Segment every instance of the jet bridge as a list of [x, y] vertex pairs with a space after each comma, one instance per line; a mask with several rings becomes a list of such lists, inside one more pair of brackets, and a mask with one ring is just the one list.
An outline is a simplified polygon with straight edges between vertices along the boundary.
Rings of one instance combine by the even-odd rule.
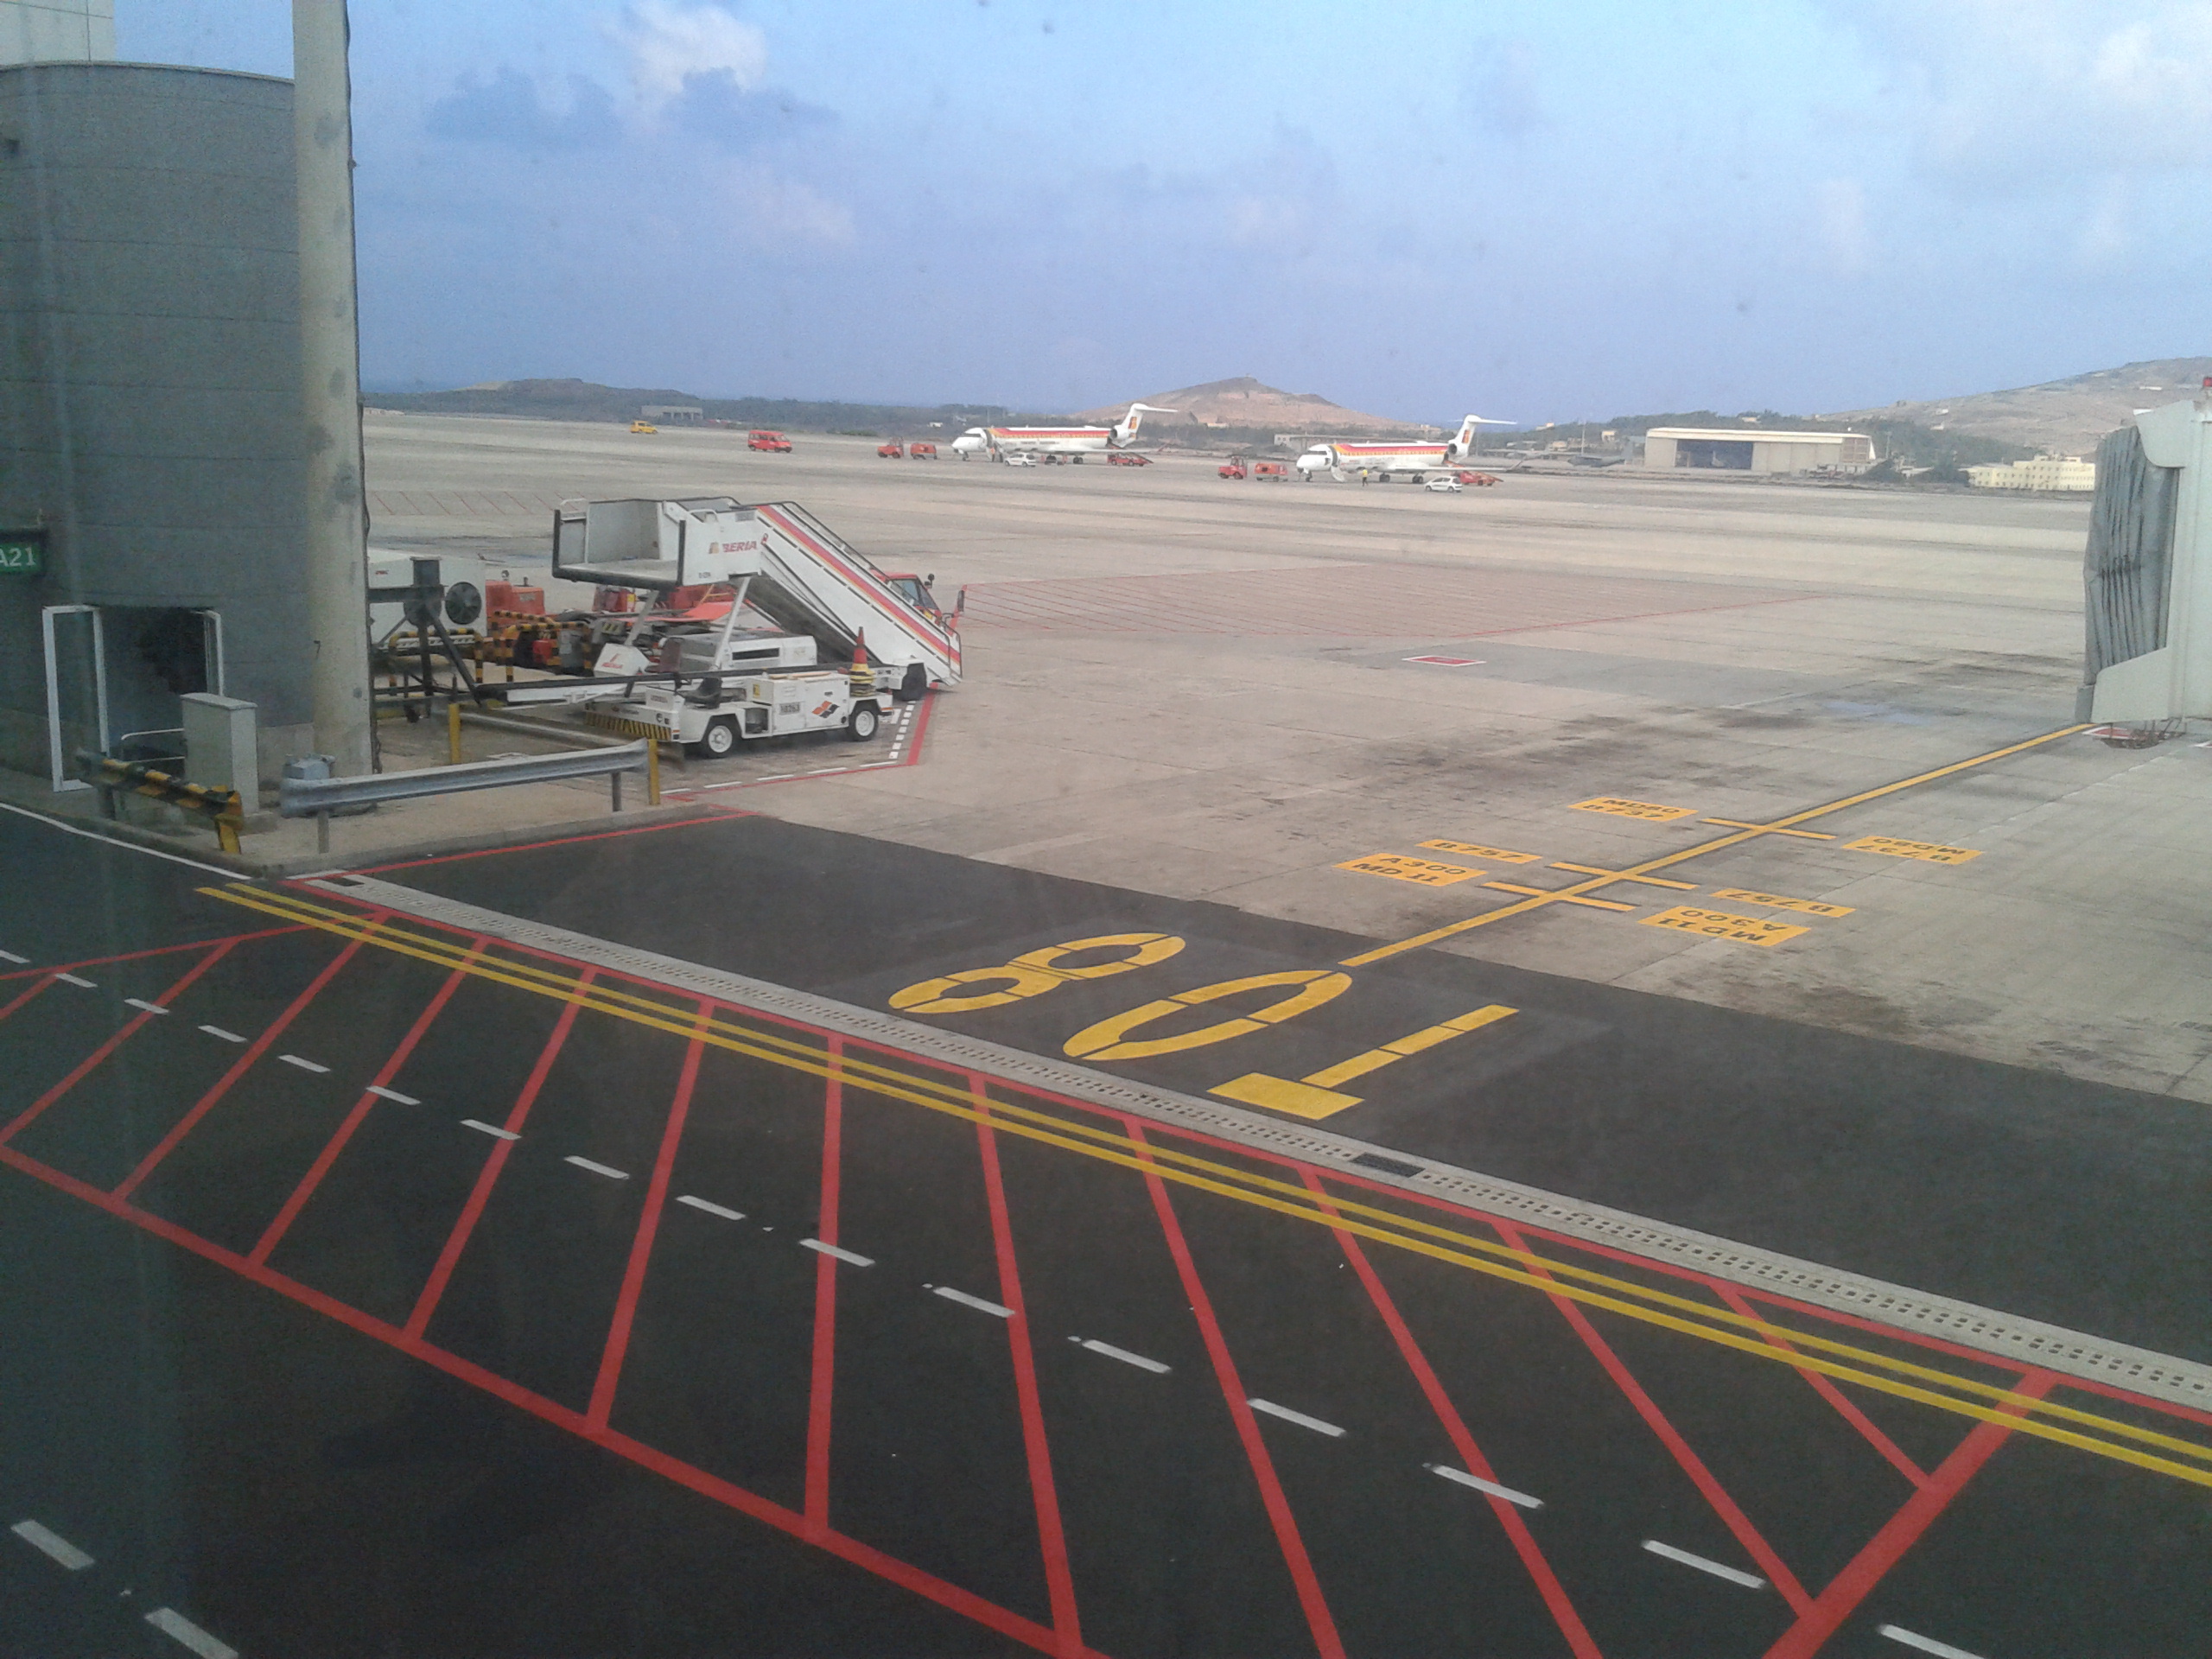
[[555, 515], [552, 564], [556, 576], [586, 583], [666, 592], [684, 587], [746, 582], [746, 603], [784, 630], [813, 637], [827, 658], [849, 660], [861, 633], [872, 660], [899, 671], [907, 689], [959, 683], [962, 653], [957, 629], [915, 607], [893, 588], [881, 570], [805, 510], [791, 502], [747, 505], [726, 496], [671, 500], [635, 499], [564, 502]]

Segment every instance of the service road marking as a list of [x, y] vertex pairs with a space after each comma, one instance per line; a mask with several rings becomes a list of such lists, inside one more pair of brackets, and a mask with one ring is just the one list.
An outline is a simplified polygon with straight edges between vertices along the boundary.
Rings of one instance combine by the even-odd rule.
[[1878, 1633], [1885, 1637], [1942, 1659], [1980, 1659], [1980, 1656], [1951, 1645], [1885, 1623], [1878, 1627]]
[[976, 1310], [1002, 1319], [1011, 1319], [1014, 1311], [1009, 1308], [949, 1287], [929, 1287], [934, 1294]]
[[1766, 1580], [1759, 1577], [1658, 1541], [1648, 1540], [1642, 1544], [1643, 1548], [1651, 1553], [1748, 1588], [1763, 1589], [1766, 1587]]
[[331, 1068], [289, 1053], [284, 1053], [278, 1057], [281, 1061], [312, 1073], [327, 1074]]
[[1448, 1465], [1425, 1464], [1424, 1468], [1444, 1478], [1523, 1508], [1537, 1510], [1544, 1506], [1541, 1500]]
[[1853, 907], [1834, 906], [1821, 901], [1796, 899], [1744, 889], [1726, 888], [1715, 890], [1712, 895], [1715, 899], [1748, 902], [1819, 916], [1839, 917], [1853, 913]]
[[168, 1607], [162, 1607], [146, 1615], [146, 1621], [203, 1659], [238, 1659], [238, 1651]]
[[1810, 931], [1807, 927], [1684, 905], [1639, 919], [1640, 924], [1688, 931], [1702, 936], [1768, 947]]
[[214, 1026], [204, 1024], [197, 1028], [203, 1033], [232, 1043], [243, 1044], [247, 1040], [244, 1036]]
[[569, 1155], [563, 1160], [567, 1163], [612, 1179], [626, 1179], [630, 1177], [627, 1173], [578, 1155]]
[[1087, 1351], [1109, 1357], [1157, 1375], [1168, 1374], [1172, 1369], [1169, 1365], [1096, 1339], [1084, 1339], [1071, 1337], [1070, 1340]]
[[1595, 798], [1573, 804], [1572, 810], [1592, 811], [1653, 822], [1668, 822], [1696, 816], [1694, 809], [1672, 807], [1621, 798]]
[[1485, 871], [1392, 854], [1376, 854], [1338, 864], [1338, 868], [1389, 877], [1434, 887], [1446, 886], [1482, 876]]
[[461, 1120], [463, 1127], [467, 1127], [505, 1141], [513, 1141], [521, 1138], [518, 1133], [472, 1118]]
[[418, 1099], [380, 1085], [371, 1084], [366, 1087], [367, 1093], [397, 1103], [411, 1106], [422, 1104]]
[[814, 1238], [805, 1238], [798, 1241], [802, 1247], [857, 1267], [866, 1268], [874, 1265], [874, 1260]]
[[14, 1525], [10, 1529], [14, 1534], [41, 1551], [67, 1570], [80, 1571], [94, 1565], [94, 1559], [35, 1520], [27, 1519]]
[[97, 988], [96, 982], [67, 971], [55, 973], [54, 979], [84, 988]]
[[745, 1219], [743, 1213], [691, 1195], [678, 1195], [677, 1202], [724, 1219], [734, 1221]]
[[8, 950], [0, 950], [0, 959], [20, 965], [27, 965], [30, 959]]
[[1541, 855], [1440, 838], [1424, 841], [1419, 843], [1422, 848], [1497, 861], [1520, 864], [1542, 862]]
[[1249, 1408], [1332, 1438], [1341, 1438], [1347, 1433], [1344, 1428], [1283, 1406], [1255, 1397], [1248, 1399], [1246, 1402]]
[[1868, 836], [1845, 843], [1846, 850], [1855, 850], [1944, 864], [1961, 864], [1980, 855], [1980, 850], [1882, 836]]
[[148, 1001], [133, 997], [125, 999], [126, 1005], [136, 1007], [146, 1013], [159, 1015], [166, 1015], [171, 1011], [167, 1007]]

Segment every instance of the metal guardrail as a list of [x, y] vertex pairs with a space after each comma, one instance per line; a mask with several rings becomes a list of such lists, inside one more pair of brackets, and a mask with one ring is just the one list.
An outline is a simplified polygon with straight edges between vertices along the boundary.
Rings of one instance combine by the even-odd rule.
[[314, 817], [318, 820], [318, 850], [327, 851], [331, 815], [385, 802], [604, 775], [610, 779], [612, 811], [622, 811], [622, 779], [626, 773], [642, 772], [646, 775], [648, 804], [660, 804], [658, 746], [646, 741], [624, 745], [328, 779], [284, 778], [279, 784], [279, 814], [290, 818]]
[[86, 783], [101, 792], [104, 814], [110, 821], [118, 817], [117, 795], [126, 791], [209, 817], [225, 853], [240, 852], [239, 836], [244, 819], [240, 798], [237, 791], [190, 782], [143, 762], [127, 762], [101, 756], [80, 754]]

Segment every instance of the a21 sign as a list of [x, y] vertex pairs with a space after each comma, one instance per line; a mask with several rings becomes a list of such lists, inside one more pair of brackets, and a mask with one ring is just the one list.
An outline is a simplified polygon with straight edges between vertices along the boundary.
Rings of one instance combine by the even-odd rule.
[[45, 567], [45, 533], [43, 530], [27, 531], [0, 531], [0, 574], [36, 575], [43, 574]]

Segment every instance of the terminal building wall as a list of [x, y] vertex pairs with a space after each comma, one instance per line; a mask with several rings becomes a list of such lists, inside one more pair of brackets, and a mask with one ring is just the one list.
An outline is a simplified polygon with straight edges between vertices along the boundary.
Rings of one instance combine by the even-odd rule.
[[[0, 763], [41, 772], [48, 764], [41, 610], [66, 603], [101, 607], [111, 709], [111, 734], [178, 725], [177, 691], [211, 689], [191, 611], [216, 610], [222, 619], [228, 694], [259, 705], [263, 775], [312, 747], [305, 599], [300, 567], [303, 473], [291, 83], [263, 76], [139, 65], [61, 62], [0, 67], [0, 529], [47, 527], [46, 572], [40, 576], [0, 575]], [[89, 711], [90, 632], [82, 618], [59, 618], [64, 714]], [[92, 728], [74, 719], [65, 737], [72, 747], [92, 747]]]

